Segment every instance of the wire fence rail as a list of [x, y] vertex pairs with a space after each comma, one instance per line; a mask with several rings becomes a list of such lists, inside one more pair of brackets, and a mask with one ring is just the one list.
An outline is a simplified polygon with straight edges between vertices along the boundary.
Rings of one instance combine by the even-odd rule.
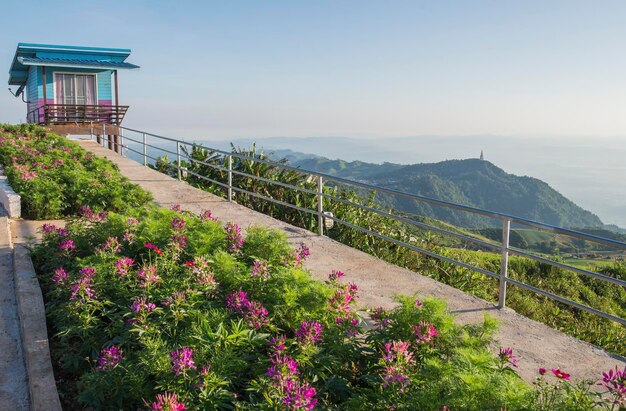
[[[572, 300], [509, 277], [509, 255], [516, 255], [626, 288], [626, 281], [600, 273], [573, 266], [514, 247], [510, 245], [511, 224], [515, 224], [554, 234], [562, 235], [610, 247], [617, 250], [626, 250], [626, 243], [611, 239], [535, 221], [507, 214], [454, 203], [373, 185], [327, 174], [303, 169], [278, 162], [244, 155], [240, 153], [212, 148], [207, 146], [120, 126], [122, 153], [132, 152], [142, 159], [143, 165], [148, 166], [151, 162], [157, 162], [159, 158], [148, 155], [148, 147], [176, 157], [173, 166], [179, 180], [190, 174], [226, 189], [228, 202], [232, 202], [236, 192], [244, 194], [313, 215], [317, 217], [317, 234], [324, 235], [325, 221], [330, 220], [361, 232], [414, 251], [482, 274], [499, 281], [498, 300], [497, 307], [502, 308], [506, 305], [507, 285], [514, 285], [545, 297], [621, 324], [626, 325], [625, 319]], [[476, 238], [361, 204], [324, 192], [325, 183], [363, 189], [482, 216], [490, 217], [501, 221], [502, 235], [500, 243], [495, 243]], [[323, 206], [325, 198], [383, 216], [417, 228], [427, 230], [454, 237], [463, 241], [472, 243], [500, 254], [500, 271], [496, 273], [371, 230], [341, 219], [325, 211]], [[233, 174], [303, 192], [316, 196], [316, 209], [306, 208], [238, 187], [233, 185]], [[233, 159], [253, 161], [297, 172], [317, 180], [316, 190], [309, 189], [247, 173], [233, 169]], [[218, 181], [194, 172], [183, 166], [183, 158], [187, 162], [195, 162], [221, 171], [227, 174], [227, 181]], [[227, 167], [192, 158], [187, 153], [193, 148], [205, 150], [224, 157]], [[176, 148], [166, 149], [163, 143]], [[129, 146], [140, 146], [139, 151]], [[155, 143], [151, 140], [156, 140], [162, 144]], [[152, 144], [148, 144], [149, 137]]]

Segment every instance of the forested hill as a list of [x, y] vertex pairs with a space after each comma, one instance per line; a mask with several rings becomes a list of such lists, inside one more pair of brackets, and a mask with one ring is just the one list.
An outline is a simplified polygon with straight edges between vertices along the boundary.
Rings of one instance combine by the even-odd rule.
[[[510, 214], [562, 227], [604, 227], [602, 221], [594, 214], [580, 207], [539, 179], [507, 173], [490, 162], [477, 159], [452, 160], [429, 164], [402, 165], [389, 163], [375, 164], [356, 161], [331, 160], [321, 157], [307, 157], [302, 154], [284, 151], [275, 154], [289, 158], [292, 163], [302, 168], [367, 182], [372, 184], [420, 195], [457, 203]], [[433, 217], [458, 225], [469, 227], [486, 227], [498, 224], [495, 220], [405, 199], [388, 196], [378, 198], [387, 205], [406, 212]]]

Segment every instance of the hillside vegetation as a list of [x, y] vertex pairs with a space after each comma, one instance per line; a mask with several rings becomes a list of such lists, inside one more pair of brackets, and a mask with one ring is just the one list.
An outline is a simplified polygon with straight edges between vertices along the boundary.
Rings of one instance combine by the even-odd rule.
[[[603, 227], [603, 223], [598, 216], [580, 207], [562, 195], [544, 182], [535, 178], [510, 174], [489, 162], [477, 159], [451, 160], [430, 164], [401, 165], [388, 163], [375, 164], [356, 161], [330, 160], [322, 157], [306, 158], [293, 157], [293, 163], [303, 169], [321, 172], [342, 177], [354, 179], [387, 188], [446, 201], [509, 214], [561, 227]], [[418, 215], [432, 217], [465, 227], [482, 228], [491, 227], [498, 223], [492, 219], [380, 193], [377, 199], [385, 205], [400, 211]]]
[[[390, 262], [409, 269], [490, 301], [497, 301], [498, 295], [497, 281], [482, 274], [431, 258], [336, 222], [325, 234], [336, 240]], [[626, 355], [626, 329], [616, 323], [511, 285], [506, 304], [521, 314], [545, 323], [555, 328], [619, 354]], [[346, 222], [363, 227], [390, 238], [394, 238], [493, 272], [499, 273], [499, 254], [480, 251], [468, 244], [410, 226], [379, 214], [326, 198], [323, 208]], [[524, 258], [512, 257], [510, 261], [510, 275], [517, 280], [626, 319], [626, 292], [624, 288]], [[317, 199], [314, 194], [286, 188], [272, 183], [234, 174], [233, 179], [234, 186], [271, 198], [312, 210], [317, 208]], [[300, 173], [270, 164], [235, 157], [233, 163], [234, 170], [311, 190], [316, 190], [316, 183]], [[317, 220], [315, 216], [250, 195], [237, 193], [236, 202], [292, 224], [312, 230], [316, 230]], [[191, 184], [220, 195], [225, 195], [223, 188], [193, 175], [203, 175], [217, 181], [228, 181], [226, 172], [195, 161], [183, 164], [191, 171], [186, 179]], [[364, 199], [361, 194], [335, 186], [325, 187], [325, 193], [349, 201], [375, 207], [374, 199]], [[195, 160], [226, 167], [225, 157], [206, 150], [194, 148], [189, 155]], [[595, 268], [605, 274], [626, 280], [626, 265], [622, 262], [612, 262], [608, 266]], [[233, 148], [234, 152], [261, 159], [268, 158], [254, 148], [248, 151]], [[155, 167], [166, 173], [175, 174], [173, 164], [161, 160]], [[443, 227], [452, 228], [448, 223], [439, 223]]]

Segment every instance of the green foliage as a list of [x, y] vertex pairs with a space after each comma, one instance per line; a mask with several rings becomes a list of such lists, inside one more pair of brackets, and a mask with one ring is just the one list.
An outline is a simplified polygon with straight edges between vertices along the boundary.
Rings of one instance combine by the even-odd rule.
[[[455, 323], [442, 300], [399, 297], [396, 309], [372, 311], [370, 324], [365, 328], [350, 307], [358, 292], [335, 272], [325, 284], [312, 280], [303, 269], [282, 233], [260, 227], [251, 227], [241, 250], [229, 249], [228, 235], [218, 222], [168, 210], [150, 208], [136, 211], [129, 215], [110, 214], [104, 221], [77, 219], [68, 222], [67, 233], [48, 227], [43, 242], [31, 252], [43, 286], [51, 332], [52, 352], [58, 376], [65, 381], [60, 387], [65, 409], [137, 409], [157, 401], [157, 395], [173, 394], [190, 409], [310, 409], [316, 400], [318, 409], [372, 410], [401, 409], [440, 409], [445, 406], [458, 410], [502, 409], [513, 410], [539, 409], [537, 392], [511, 371], [508, 360], [494, 357], [488, 349], [498, 325], [486, 315], [484, 323], [464, 327]], [[232, 304], [232, 295], [241, 291], [267, 309], [266, 320], [256, 323]], [[308, 393], [308, 405], [300, 408], [289, 404], [290, 381]], [[191, 349], [192, 362], [178, 369], [174, 360], [183, 346]], [[572, 402], [573, 395], [563, 387], [553, 409]], [[267, 261], [267, 276], [254, 274], [254, 262]], [[304, 321], [317, 322], [318, 334], [303, 334]], [[119, 358], [104, 362], [104, 350], [119, 349]], [[70, 238], [76, 247], [68, 253], [59, 246]], [[131, 258], [133, 263], [119, 269], [123, 258]], [[157, 279], [148, 280], [146, 276], [152, 266]], [[288, 376], [287, 362], [298, 372]], [[58, 267], [64, 269], [68, 278], [59, 275]], [[145, 309], [147, 303], [155, 303], [153, 309]], [[184, 235], [187, 241], [183, 246], [179, 235]]]
[[[499, 273], [500, 255], [477, 250], [475, 245], [411, 226], [374, 212], [355, 207], [352, 203], [380, 209], [380, 201], [373, 193], [352, 191], [336, 186], [324, 186], [324, 194], [339, 198], [341, 202], [324, 197], [323, 208], [345, 222], [373, 231], [387, 238], [399, 240], [425, 250], [458, 260], [495, 273]], [[497, 301], [498, 284], [496, 280], [483, 274], [440, 260], [429, 257], [343, 224], [335, 223], [333, 228], [325, 232], [329, 237], [382, 259], [428, 276], [459, 289], [493, 302]], [[562, 331], [621, 355], [626, 355], [626, 346], [622, 343], [626, 338], [626, 330], [618, 324], [521, 289], [510, 286], [506, 304], [520, 313]], [[510, 257], [509, 270], [512, 277], [528, 284], [621, 317], [626, 318], [626, 290], [621, 287], [559, 269], [524, 258]], [[267, 202], [250, 202], [246, 196], [234, 198], [239, 202], [284, 221], [309, 229], [316, 229], [316, 216]], [[587, 246], [574, 240], [566, 244], [561, 240], [536, 231], [515, 229], [512, 238], [514, 245], [539, 249], [545, 243], [546, 248], [539, 251], [549, 252]], [[316, 196], [307, 193], [294, 197], [295, 190], [257, 181], [266, 196], [301, 207], [316, 209]], [[451, 167], [450, 175], [470, 175], [470, 167], [479, 167], [486, 175], [497, 176], [503, 172], [487, 162], [454, 162], [423, 166], [433, 172]], [[451, 231], [476, 237], [476, 233], [437, 220], [420, 217], [419, 221]], [[284, 182], [277, 166], [256, 168], [256, 175], [274, 181]], [[226, 183], [225, 171], [206, 166], [194, 171]], [[194, 149], [196, 157], [225, 166], [226, 160], [215, 153]], [[219, 186], [205, 183], [201, 178], [190, 176], [189, 181], [220, 196], [225, 194]], [[594, 269], [623, 277], [623, 262]], [[501, 238], [501, 228], [479, 230], [483, 240]], [[233, 148], [233, 153], [266, 160], [266, 156], [254, 148], [248, 151]], [[301, 177], [290, 180], [290, 184], [309, 189], [315, 189], [315, 183]], [[251, 184], [255, 179], [237, 179], [240, 187], [252, 192], [260, 187]], [[351, 164], [344, 164], [343, 173], [349, 172]], [[398, 214], [396, 210], [388, 209], [390, 213]], [[240, 160], [254, 164], [254, 160]], [[500, 178], [514, 178], [508, 175]]]
[[[431, 164], [427, 163], [407, 165], [354, 162], [349, 163], [342, 160], [331, 160], [321, 157], [310, 159], [298, 160], [293, 163], [306, 169], [359, 180], [384, 187], [447, 201], [510, 214], [533, 220], [564, 227], [604, 227], [601, 221], [595, 214], [583, 209], [559, 193], [544, 182], [534, 178], [509, 174], [488, 161], [482, 161], [477, 159], [451, 160]], [[415, 215], [431, 217], [464, 227], [487, 228], [499, 224], [492, 219], [394, 196], [382, 194], [379, 201], [389, 207]]]
[[6, 174], [12, 187], [22, 198], [22, 217], [33, 219], [55, 219], [77, 214], [84, 205], [96, 210], [122, 211], [143, 205], [151, 199], [150, 194], [130, 182], [120, 174], [115, 165], [105, 159], [96, 157], [64, 137], [48, 133], [44, 128], [30, 124], [14, 126], [0, 124], [0, 163], [4, 165]]

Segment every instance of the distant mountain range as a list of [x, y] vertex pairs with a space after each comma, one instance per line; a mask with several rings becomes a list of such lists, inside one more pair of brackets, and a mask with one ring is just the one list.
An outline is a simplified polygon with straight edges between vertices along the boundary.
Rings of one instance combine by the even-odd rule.
[[[544, 182], [535, 178], [510, 174], [488, 161], [478, 159], [450, 160], [437, 163], [427, 163], [407, 165], [390, 163], [376, 164], [358, 161], [331, 160], [324, 157], [295, 152], [290, 150], [279, 150], [274, 152], [274, 157], [287, 158], [292, 164], [305, 169], [356, 180], [383, 187], [493, 211], [501, 212], [549, 224], [570, 228], [601, 228], [623, 233], [625, 231], [616, 226], [605, 226], [598, 216], [580, 207]], [[386, 206], [408, 213], [436, 218], [462, 227], [479, 228], [499, 226], [499, 221], [486, 217], [390, 195], [379, 195], [378, 200]]]

